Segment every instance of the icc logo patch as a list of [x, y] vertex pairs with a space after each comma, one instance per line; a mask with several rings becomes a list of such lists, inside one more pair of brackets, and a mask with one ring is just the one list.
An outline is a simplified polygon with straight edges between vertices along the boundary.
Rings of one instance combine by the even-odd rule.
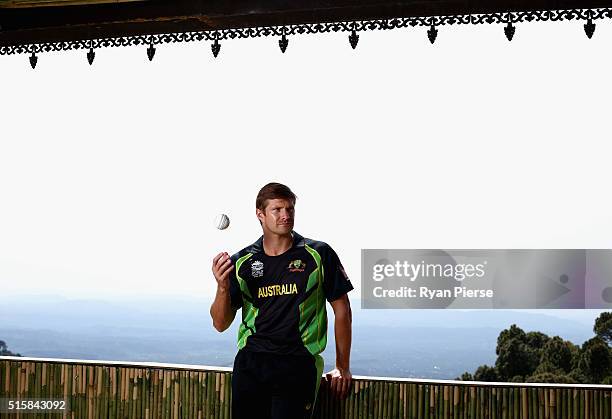
[[251, 265], [251, 273], [253, 278], [258, 278], [263, 276], [263, 269], [264, 267], [263, 262], [259, 261], [253, 261]]
[[291, 261], [288, 266], [289, 271], [292, 272], [303, 272], [305, 269], [306, 264], [302, 260], [298, 259]]

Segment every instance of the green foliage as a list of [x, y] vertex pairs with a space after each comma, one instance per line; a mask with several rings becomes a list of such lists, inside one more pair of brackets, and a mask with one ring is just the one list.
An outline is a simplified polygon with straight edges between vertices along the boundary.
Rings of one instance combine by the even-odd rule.
[[577, 368], [571, 371], [568, 375], [572, 381], [572, 383], [585, 384], [589, 384], [589, 380], [587, 376], [580, 370]]
[[471, 373], [467, 372], [465, 372], [460, 376], [462, 377], [456, 377], [455, 380], [468, 381], [474, 381], [474, 379]]
[[538, 366], [535, 371], [533, 375], [545, 373], [560, 374], [564, 374], [567, 372], [562, 369], [558, 367], [558, 366], [547, 360], [543, 360]]
[[603, 312], [595, 321], [593, 330], [595, 334], [609, 345], [612, 344], [612, 312]]
[[495, 365], [499, 378], [503, 381], [507, 381], [516, 376], [528, 376], [532, 374], [538, 366], [540, 357], [541, 349], [532, 347], [530, 343], [541, 340], [542, 336], [533, 336], [529, 342], [524, 331], [513, 323], [510, 328], [502, 331], [498, 338], [496, 350], [497, 358]]
[[[551, 383], [612, 384], [612, 348], [607, 345], [612, 344], [612, 312], [604, 312], [595, 321], [594, 330], [596, 336], [579, 346], [558, 336], [550, 337], [543, 333], [535, 331], [526, 333], [515, 324], [500, 332], [497, 341], [496, 351], [497, 357], [494, 367], [480, 365], [472, 377], [477, 381], [494, 381]], [[472, 376], [466, 372], [461, 376], [464, 381]]]
[[479, 381], [494, 382], [499, 380], [498, 374], [496, 368], [486, 365], [479, 366], [474, 375], [474, 380]]
[[544, 373], [535, 374], [531, 376], [527, 377], [526, 382], [535, 383], [569, 383], [567, 384], [574, 383], [572, 378], [565, 374], [557, 374], [549, 372], [542, 372]]
[[577, 368], [580, 371], [586, 376], [590, 383], [601, 383], [602, 380], [612, 372], [612, 353], [605, 341], [598, 336], [597, 336], [583, 343], [580, 353], [578, 357]]
[[517, 340], [521, 342], [526, 342], [526, 335], [524, 331], [519, 327], [513, 323], [509, 329], [504, 329], [499, 335], [497, 340], [496, 355], [499, 355], [503, 347], [506, 346], [509, 341], [513, 340]]
[[558, 336], [555, 336], [547, 341], [542, 350], [538, 368], [542, 367], [543, 363], [547, 369], [542, 371], [560, 370], [564, 374], [569, 373], [572, 368], [572, 363], [573, 355], [578, 352], [578, 347], [570, 342], [564, 340]]
[[537, 331], [531, 331], [526, 334], [526, 342], [532, 349], [537, 350], [542, 349], [550, 339], [548, 335]]

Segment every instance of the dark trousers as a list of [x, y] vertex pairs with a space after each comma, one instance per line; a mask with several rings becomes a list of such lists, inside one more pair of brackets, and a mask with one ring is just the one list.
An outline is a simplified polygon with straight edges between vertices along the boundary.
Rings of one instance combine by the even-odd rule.
[[299, 356], [252, 352], [240, 350], [236, 356], [234, 363], [232, 381], [232, 419], [307, 419], [311, 417], [313, 411], [322, 371], [322, 358], [318, 356]]

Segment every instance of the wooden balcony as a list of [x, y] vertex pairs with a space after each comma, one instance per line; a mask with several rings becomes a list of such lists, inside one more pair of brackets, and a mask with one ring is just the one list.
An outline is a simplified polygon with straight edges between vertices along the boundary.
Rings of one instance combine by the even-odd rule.
[[[231, 369], [194, 365], [62, 359], [48, 359], [17, 357], [0, 357], [0, 398], [64, 398], [68, 403], [69, 410], [61, 416], [56, 414], [47, 417], [95, 418], [231, 418]], [[596, 385], [502, 383], [370, 377], [355, 376], [348, 399], [341, 401], [331, 398], [326, 385], [321, 386], [315, 411], [315, 418], [428, 418], [473, 418], [526, 419], [530, 418], [605, 419], [612, 417], [612, 386]], [[17, 418], [17, 414], [0, 414], [2, 418]], [[42, 414], [22, 415], [18, 417], [46, 417]]]

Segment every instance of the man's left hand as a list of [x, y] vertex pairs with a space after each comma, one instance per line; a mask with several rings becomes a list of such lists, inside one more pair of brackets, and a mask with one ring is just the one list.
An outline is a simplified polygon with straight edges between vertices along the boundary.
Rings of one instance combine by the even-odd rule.
[[349, 369], [344, 369], [336, 368], [326, 374], [326, 378], [327, 382], [330, 387], [333, 396], [339, 398], [347, 398], [351, 385], [352, 375]]

